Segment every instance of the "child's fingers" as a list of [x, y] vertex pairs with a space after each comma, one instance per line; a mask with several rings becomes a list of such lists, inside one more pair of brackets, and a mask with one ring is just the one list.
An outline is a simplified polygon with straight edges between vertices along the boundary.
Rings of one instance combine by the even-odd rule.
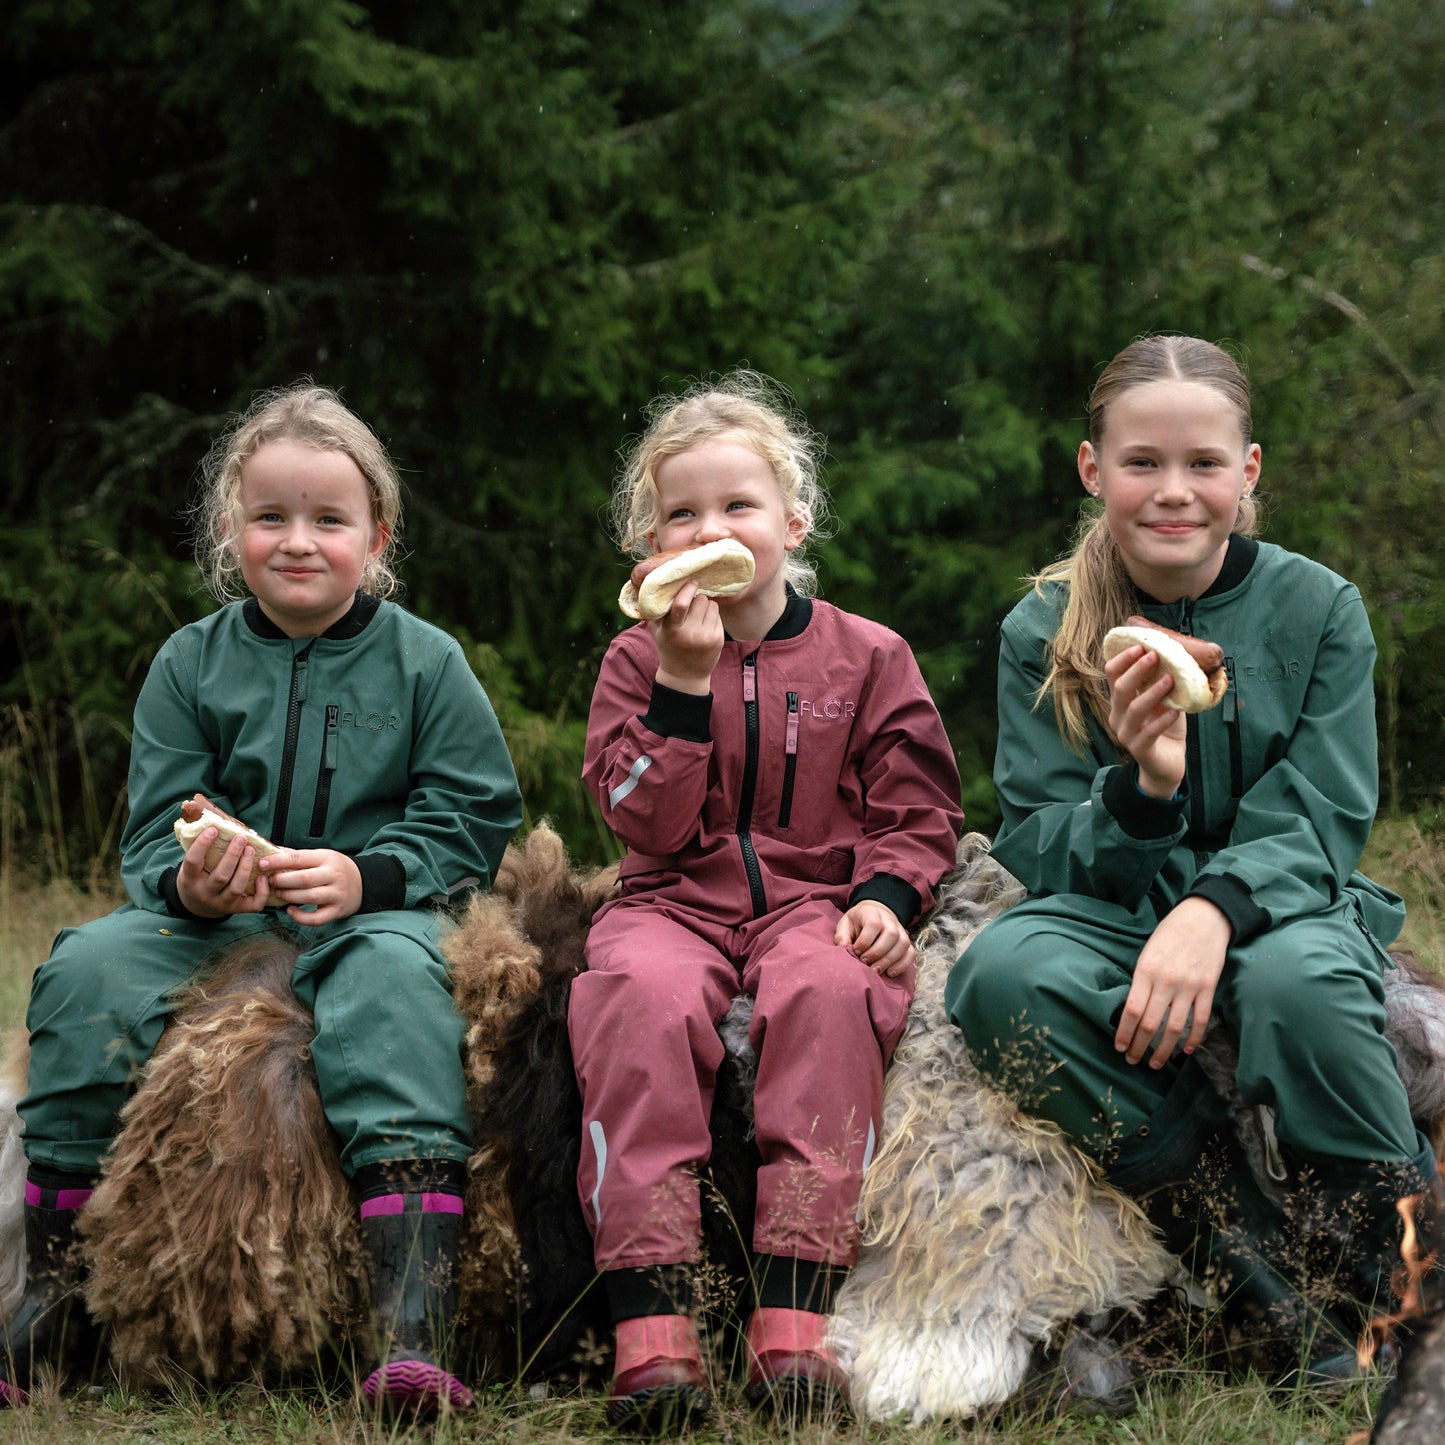
[[1149, 1039], [1148, 1047], [1154, 1048], [1148, 1065], [1155, 1070], [1162, 1068], [1172, 1055], [1190, 1020], [1190, 1015], [1181, 1002], [1177, 1001], [1166, 1008], [1164, 1019]]
[[895, 941], [883, 957], [873, 962], [873, 966], [886, 977], [896, 977], [906, 972], [915, 961], [916, 953], [911, 941], [906, 934]]
[[693, 602], [699, 596], [698, 585], [695, 580], [688, 580], [674, 597], [669, 613], [670, 617], [676, 622], [680, 622], [686, 618], [691, 609]]
[[1124, 679], [1144, 657], [1145, 651], [1141, 645], [1133, 644], [1105, 662], [1104, 672], [1111, 689], [1118, 689], [1124, 685]]
[[1129, 1064], [1139, 1063], [1145, 1047], [1165, 1015], [1163, 1002], [1154, 1003], [1152, 987], [1137, 974], [1124, 1003], [1115, 1037], [1115, 1050], [1125, 1053]]
[[205, 861], [209, 849], [219, 835], [219, 830], [213, 826], [208, 826], [199, 833], [185, 852], [183, 859], [183, 866], [188, 866], [194, 871], [202, 873], [206, 872]]
[[287, 912], [293, 922], [304, 927], [313, 927], [330, 922], [341, 916], [339, 906], [334, 903], [330, 903], [307, 909], [301, 904], [292, 904], [287, 907]]
[[[255, 852], [239, 834], [232, 839], [214, 867], [208, 871], [211, 882], [220, 892], [239, 893], [244, 894], [249, 884], [252, 869], [256, 858]], [[206, 853], [202, 851], [202, 868]], [[213, 828], [206, 832], [216, 833]]]
[[1191, 1012], [1190, 1026], [1184, 1041], [1184, 1052], [1191, 1055], [1203, 1042], [1211, 1014], [1212, 998], [1197, 998]]

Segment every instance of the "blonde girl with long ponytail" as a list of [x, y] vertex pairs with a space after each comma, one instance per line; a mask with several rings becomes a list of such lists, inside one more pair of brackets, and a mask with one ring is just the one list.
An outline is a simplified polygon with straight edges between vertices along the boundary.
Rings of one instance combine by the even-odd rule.
[[[1222, 1302], [1237, 1329], [1266, 1318], [1280, 1326], [1270, 1343], [1282, 1378], [1334, 1385], [1359, 1373], [1352, 1342], [1374, 1310], [1390, 1309], [1390, 1268], [1398, 1259], [1397, 1200], [1422, 1194], [1417, 1223], [1445, 1259], [1445, 1198], [1430, 1145], [1415, 1122], [1385, 1032], [1383, 970], [1404, 915], [1400, 900], [1356, 871], [1378, 804], [1371, 625], [1358, 589], [1320, 564], [1254, 537], [1262, 450], [1252, 437], [1249, 390], [1240, 366], [1221, 347], [1192, 337], [1148, 336], [1125, 348], [1099, 375], [1076, 465], [1090, 502], [1074, 550], [1041, 572], [1001, 626], [995, 780], [1003, 822], [992, 853], [1030, 895], [983, 930], [956, 963], [946, 989], [948, 1009], [984, 1076], [1069, 1134], [1118, 1188], [1135, 1195], [1191, 1271], [1225, 1279]], [[1234, 1085], [1246, 1118], [1266, 1109], [1286, 1166], [1324, 1212], [1308, 1227], [1338, 1270], [1326, 1308], [1288, 1275], [1295, 1261], [1276, 1246], [1289, 1230], [1242, 1154], [1229, 1112], [1195, 1057], [1212, 1020], [1237, 1051]], [[1153, 651], [1136, 644], [1104, 663], [1102, 637], [1132, 614], [1219, 645], [1230, 684], [1218, 707], [1187, 718], [1164, 702], [1173, 685]], [[1203, 1176], [1225, 1181], [1209, 1198], [1193, 1184]]]

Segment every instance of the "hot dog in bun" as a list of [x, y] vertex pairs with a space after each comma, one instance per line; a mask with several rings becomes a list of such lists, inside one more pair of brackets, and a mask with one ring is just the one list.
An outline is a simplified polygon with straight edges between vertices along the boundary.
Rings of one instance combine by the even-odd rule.
[[[205, 828], [215, 827], [219, 834], [207, 851], [203, 866], [209, 871], [217, 866], [233, 838], [241, 836], [255, 852], [257, 862], [262, 857], [282, 851], [267, 839], [233, 819], [213, 809], [206, 800], [198, 796], [182, 804], [181, 816], [173, 825], [174, 834], [184, 850], [188, 849]], [[254, 862], [246, 893], [250, 895], [256, 893], [257, 869]]]
[[1155, 653], [1162, 668], [1174, 679], [1174, 687], [1164, 700], [1166, 705], [1184, 713], [1200, 713], [1217, 705], [1225, 695], [1229, 684], [1222, 649], [1218, 644], [1188, 636], [1150, 622], [1144, 618], [1132, 615], [1124, 625], [1110, 630], [1103, 639], [1103, 654], [1106, 662], [1130, 646], [1138, 644]]
[[696, 579], [700, 593], [711, 598], [729, 597], [744, 590], [753, 580], [755, 569], [753, 556], [747, 548], [732, 539], [725, 539], [695, 547], [659, 553], [638, 563], [619, 595], [619, 608], [631, 618], [653, 621], [666, 615], [677, 593], [687, 581]]

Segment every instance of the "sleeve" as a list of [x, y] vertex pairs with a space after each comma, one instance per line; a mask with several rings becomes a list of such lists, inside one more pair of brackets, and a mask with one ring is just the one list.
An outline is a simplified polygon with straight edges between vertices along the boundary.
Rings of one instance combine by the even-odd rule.
[[998, 742], [993, 776], [1004, 821], [991, 853], [1032, 894], [1076, 894], [1118, 903], [1132, 911], [1140, 904], [1185, 828], [1185, 800], [1155, 800], [1138, 790], [1135, 767], [1100, 761], [1096, 749], [1080, 754], [1069, 747], [1060, 732], [1048, 697], [1036, 708], [1033, 702], [1045, 677], [1045, 641], [1031, 636], [1010, 617], [1003, 624], [998, 673]]
[[705, 799], [713, 747], [710, 731], [711, 696], [697, 698], [655, 684], [655, 658], [649, 667], [647, 652], [628, 642], [629, 632], [614, 639], [600, 670], [589, 715], [583, 773], [584, 782], [597, 801], [607, 825], [629, 849], [645, 855], [666, 855], [680, 851], [697, 833]]
[[1364, 603], [1355, 587], [1347, 585], [1337, 594], [1321, 633], [1301, 708], [1282, 756], [1266, 768], [1241, 799], [1229, 843], [1207, 862], [1191, 890], [1213, 899], [1215, 889], [1232, 888], [1252, 901], [1256, 914], [1244, 932], [1245, 939], [1286, 920], [1322, 910], [1337, 901], [1366, 845], [1378, 803], [1378, 766], [1373, 675], [1375, 647]]
[[956, 761], [940, 717], [911, 651], [902, 638], [894, 638], [893, 645], [882, 653], [868, 692], [869, 709], [860, 772], [865, 806], [863, 837], [855, 849], [854, 884], [849, 904], [871, 898], [888, 905], [908, 927], [933, 903], [936, 884], [955, 864], [963, 817]]
[[[372, 912], [381, 907], [411, 908], [474, 886], [490, 887], [507, 846], [522, 819], [520, 791], [505, 740], [489, 700], [458, 645], [450, 638], [417, 703], [407, 801], [402, 817], [380, 829], [356, 858], [365, 882], [371, 882], [363, 907]], [[397, 860], [405, 876], [400, 898], [387, 896], [378, 886], [378, 855]]]
[[173, 883], [184, 854], [172, 831], [182, 801], [201, 791], [226, 812], [235, 812], [231, 801], [219, 792], [217, 751], [204, 732], [197, 704], [194, 674], [180, 640], [173, 636], [159, 651], [146, 676], [134, 712], [128, 782], [129, 817], [121, 839], [122, 879], [130, 900], [138, 907], [182, 917], [192, 917], [179, 902]]

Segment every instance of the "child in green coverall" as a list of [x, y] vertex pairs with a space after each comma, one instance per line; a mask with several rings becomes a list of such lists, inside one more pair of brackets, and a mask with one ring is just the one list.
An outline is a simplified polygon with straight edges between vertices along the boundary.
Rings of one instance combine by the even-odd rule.
[[[29, 1093], [23, 1101], [28, 1288], [0, 1338], [0, 1404], [22, 1402], [42, 1361], [65, 1373], [94, 1355], [95, 1331], [83, 1308], [70, 1242], [135, 1075], [156, 1048], [174, 992], [193, 979], [203, 960], [253, 933], [279, 926], [300, 946], [292, 987], [317, 1020], [312, 1052], [324, 1108], [357, 1191], [382, 1354], [363, 1384], [366, 1398], [420, 1412], [470, 1402], [470, 1392], [445, 1366], [469, 1137], [459, 1019], [438, 945], [448, 899], [489, 883], [521, 815], [516, 778], [492, 708], [454, 639], [388, 601], [401, 507], [397, 477], [381, 443], [328, 389], [305, 385], [266, 395], [211, 449], [197, 553], [223, 607], [170, 637], [151, 667], [136, 706], [121, 873], [131, 902], [109, 916], [61, 933], [31, 987]], [[172, 832], [183, 803], [197, 794], [271, 838], [281, 851], [263, 858], [239, 835], [209, 869], [205, 860], [218, 831], [209, 826], [184, 850]]]
[[[1032, 1110], [1062, 1125], [1120, 1188], [1138, 1195], [1196, 1270], [1225, 1268], [1225, 1297], [1280, 1326], [1282, 1364], [1318, 1381], [1354, 1374], [1353, 1334], [1398, 1262], [1396, 1199], [1425, 1193], [1422, 1227], [1440, 1234], [1440, 1182], [1431, 1148], [1415, 1128], [1384, 1027], [1383, 971], [1404, 915], [1400, 900], [1355, 871], [1378, 803], [1372, 630], [1357, 588], [1314, 562], [1253, 538], [1261, 449], [1252, 439], [1248, 383], [1232, 358], [1210, 342], [1154, 335], [1128, 346], [1099, 375], [1077, 466], [1087, 492], [1098, 501], [1071, 555], [1043, 571], [1002, 625], [996, 783], [1004, 820], [993, 855], [1028, 888], [1027, 900], [986, 927], [958, 961], [948, 982], [948, 1007], [981, 1068]], [[1284, 1156], [1317, 1186], [1316, 1256], [1343, 1265], [1344, 1310], [1319, 1316], [1270, 1267], [1269, 1242], [1281, 1219], [1228, 1148], [1233, 1130], [1193, 1056], [1213, 1017], [1238, 1047], [1237, 1087], [1245, 1105], [1268, 1108]], [[1230, 685], [1219, 706], [1190, 717], [1164, 704], [1173, 684], [1151, 649], [1134, 644], [1105, 664], [1102, 638], [1130, 615], [1220, 644]], [[1205, 1148], [1226, 1150], [1224, 1169], [1237, 1198], [1224, 1230], [1177, 1213], [1175, 1185], [1197, 1173]]]

